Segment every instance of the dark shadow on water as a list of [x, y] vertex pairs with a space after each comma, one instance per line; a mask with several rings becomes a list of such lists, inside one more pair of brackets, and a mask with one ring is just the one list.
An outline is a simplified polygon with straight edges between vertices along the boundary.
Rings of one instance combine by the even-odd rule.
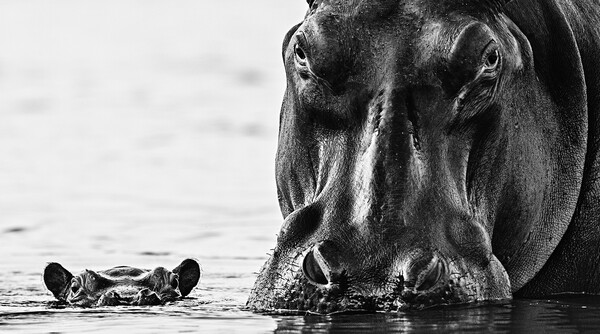
[[146, 256], [168, 256], [172, 254], [169, 252], [161, 252], [147, 251], [143, 251], [145, 252], [140, 252], [139, 255]]
[[27, 231], [27, 228], [25, 227], [14, 227], [3, 230], [5, 231], [2, 232], [6, 234], [15, 233], [19, 233]]
[[548, 300], [518, 300], [505, 304], [437, 308], [414, 312], [386, 314], [354, 314], [287, 316], [272, 316], [277, 322], [276, 333], [379, 333], [394, 333], [398, 332], [421, 333], [441, 332], [446, 333], [575, 333], [600, 331], [600, 298], [595, 296], [562, 296], [558, 299]]

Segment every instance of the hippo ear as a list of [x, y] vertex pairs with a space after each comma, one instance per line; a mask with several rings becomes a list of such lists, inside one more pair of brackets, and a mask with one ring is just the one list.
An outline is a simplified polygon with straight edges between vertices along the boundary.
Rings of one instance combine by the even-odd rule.
[[[578, 43], [567, 14], [562, 8], [558, 1], [532, 0], [514, 0], [505, 6], [506, 13], [527, 38], [533, 52], [536, 72], [537, 76], [546, 84], [554, 100], [560, 108], [564, 108], [564, 112], [558, 112], [559, 121], [570, 125], [572, 131], [576, 130], [573, 121], [574, 117], [579, 121], [585, 119], [587, 111], [586, 82], [584, 75], [583, 65]], [[587, 134], [580, 136], [573, 133], [568, 136], [582, 138]], [[594, 52], [595, 48], [589, 51]]]
[[49, 263], [46, 267], [44, 271], [43, 279], [46, 286], [53, 294], [58, 300], [65, 300], [70, 286], [73, 275], [67, 270], [58, 263]]
[[198, 283], [200, 278], [201, 272], [198, 262], [192, 259], [186, 259], [172, 271], [179, 275], [179, 288], [182, 298], [188, 295]]

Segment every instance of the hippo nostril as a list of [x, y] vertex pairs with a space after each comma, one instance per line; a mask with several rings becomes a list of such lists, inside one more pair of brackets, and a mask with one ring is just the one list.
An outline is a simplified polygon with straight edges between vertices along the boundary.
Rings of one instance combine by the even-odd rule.
[[325, 286], [328, 288], [332, 288], [340, 283], [344, 278], [346, 274], [346, 269], [344, 266], [344, 262], [343, 253], [336, 243], [330, 240], [325, 240], [315, 244], [311, 250], [306, 255], [303, 261], [302, 270], [306, 278], [312, 283], [318, 286]]
[[436, 254], [424, 253], [413, 257], [403, 273], [403, 284], [405, 288], [414, 289], [420, 291], [428, 290], [433, 288], [438, 285], [438, 283], [446, 278], [447, 274], [447, 266], [444, 258]]
[[304, 274], [308, 280], [315, 284], [322, 285], [326, 285], [329, 283], [321, 267], [318, 263], [314, 255], [314, 250], [311, 250], [305, 257], [303, 262], [302, 269]]
[[442, 260], [436, 257], [434, 257], [429, 265], [423, 273], [419, 276], [417, 286], [416, 284], [416, 289], [420, 291], [427, 290], [431, 288], [436, 285], [445, 274], [445, 266]]

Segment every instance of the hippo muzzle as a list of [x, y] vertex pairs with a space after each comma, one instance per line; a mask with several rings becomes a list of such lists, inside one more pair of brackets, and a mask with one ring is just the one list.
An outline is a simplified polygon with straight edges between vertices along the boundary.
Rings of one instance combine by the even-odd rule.
[[100, 271], [85, 270], [75, 276], [65, 269], [58, 263], [49, 263], [44, 272], [44, 281], [47, 287], [59, 301], [68, 303], [70, 305], [85, 307], [100, 306], [135, 305], [139, 306], [146, 305], [162, 305], [188, 295], [197, 284], [200, 278], [200, 268], [197, 262], [191, 259], [187, 259], [171, 271], [161, 267], [151, 270], [122, 266]]

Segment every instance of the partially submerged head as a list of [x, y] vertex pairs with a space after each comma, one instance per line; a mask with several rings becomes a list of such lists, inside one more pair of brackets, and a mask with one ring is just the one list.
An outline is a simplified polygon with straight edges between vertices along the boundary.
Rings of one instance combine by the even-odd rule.
[[[551, 64], [564, 58], [558, 47], [536, 63], [529, 40], [504, 10], [504, 0], [372, 0], [317, 0], [309, 1], [309, 9], [303, 22], [293, 27], [284, 39], [283, 54], [287, 77], [287, 87], [281, 111], [276, 173], [280, 206], [285, 219], [272, 256], [263, 267], [247, 306], [260, 312], [279, 309], [330, 312], [342, 310], [393, 310], [406, 306], [421, 306], [511, 298], [511, 289], [519, 289], [539, 271], [564, 232], [575, 207], [585, 151], [585, 134], [582, 120], [570, 102], [578, 99], [576, 71], [562, 71]], [[552, 85], [555, 77], [572, 87], [568, 94]], [[569, 147], [569, 155], [556, 154], [556, 147]], [[556, 42], [543, 40], [534, 45], [541, 48]], [[557, 32], [547, 38], [559, 38]]]
[[93, 306], [138, 305], [159, 305], [176, 300], [181, 297], [187, 296], [197, 284], [200, 278], [200, 268], [198, 263], [191, 259], [186, 259], [171, 271], [161, 267], [151, 270], [122, 266], [100, 271], [85, 270], [78, 274], [74, 275], [57, 263], [49, 263], [45, 269], [43, 277], [46, 286], [58, 300], [66, 302], [72, 305], [88, 307]]

